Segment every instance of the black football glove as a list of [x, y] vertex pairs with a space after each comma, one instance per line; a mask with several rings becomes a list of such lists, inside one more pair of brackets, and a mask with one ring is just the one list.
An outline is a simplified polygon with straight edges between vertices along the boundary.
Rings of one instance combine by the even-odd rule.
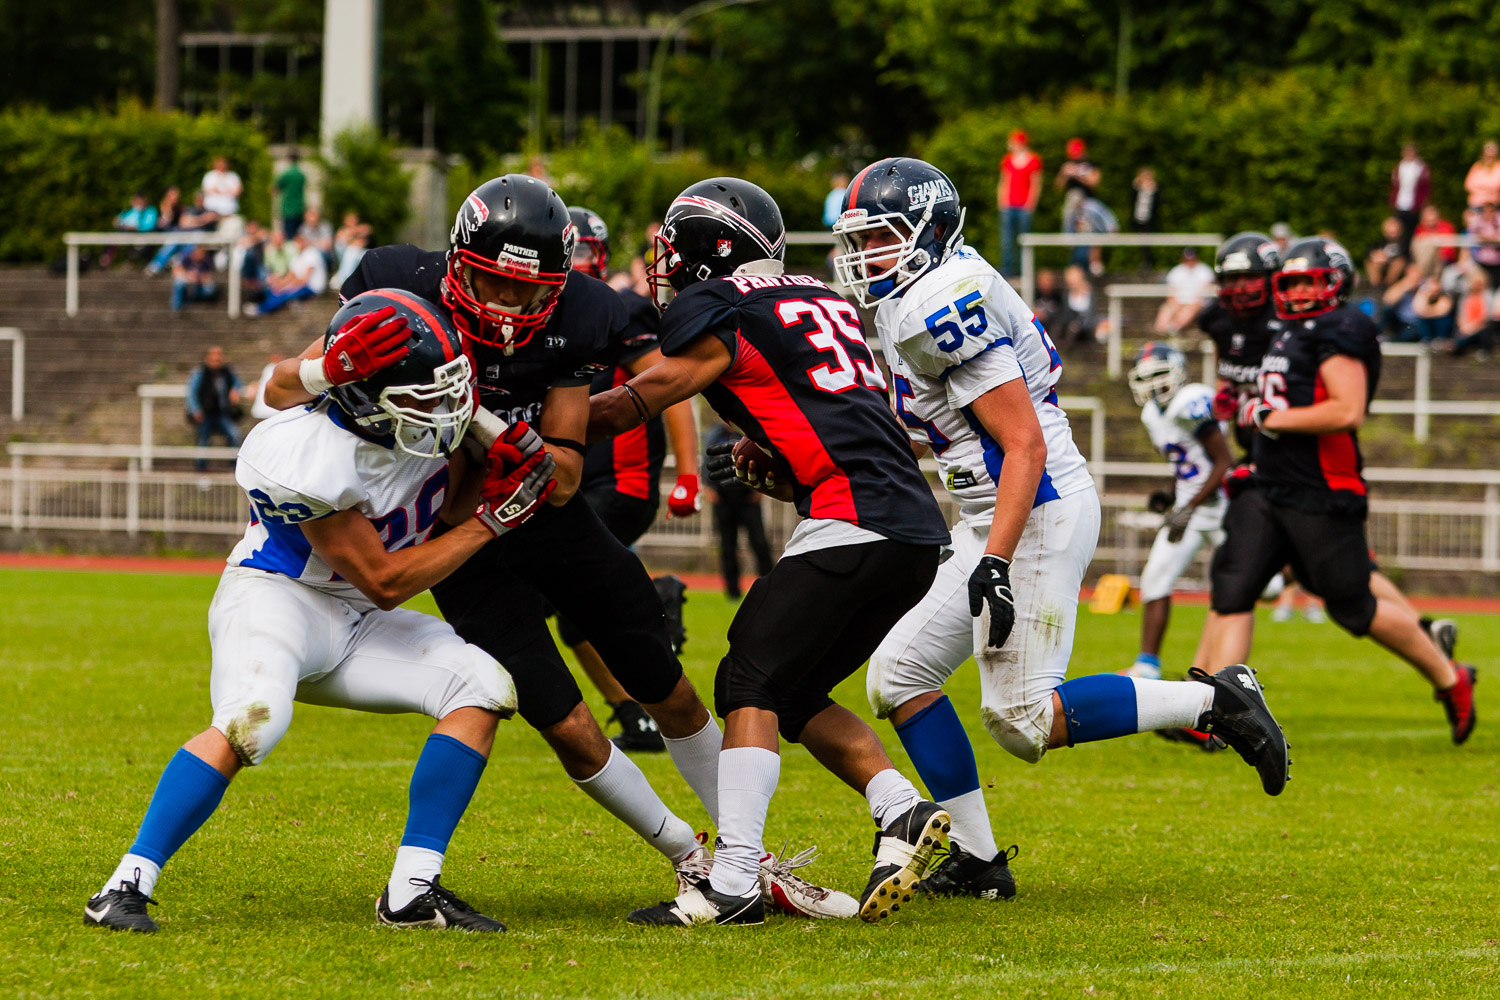
[[1164, 514], [1173, 508], [1174, 498], [1172, 494], [1165, 490], [1156, 490], [1149, 495], [1147, 507], [1150, 512]]
[[1175, 544], [1181, 540], [1184, 535], [1195, 509], [1190, 506], [1181, 506], [1173, 509], [1166, 514], [1163, 521], [1163, 525], [1168, 531], [1167, 539], [1169, 543]]
[[969, 607], [972, 616], [979, 617], [987, 600], [990, 611], [988, 645], [999, 648], [1005, 644], [1014, 626], [1015, 618], [1014, 602], [1009, 579], [1009, 561], [997, 555], [985, 554], [968, 579]]
[[705, 470], [710, 481], [716, 487], [723, 487], [732, 485], [741, 486], [736, 474], [733, 450], [737, 442], [725, 441], [708, 446], [705, 452]]

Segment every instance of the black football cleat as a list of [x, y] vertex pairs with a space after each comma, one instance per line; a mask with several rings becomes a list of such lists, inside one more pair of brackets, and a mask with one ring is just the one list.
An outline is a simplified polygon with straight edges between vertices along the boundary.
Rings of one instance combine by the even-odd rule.
[[940, 850], [935, 853], [936, 864], [927, 876], [916, 884], [919, 892], [941, 896], [966, 896], [988, 900], [1009, 900], [1015, 897], [1017, 890], [1008, 863], [1019, 852], [1015, 844], [987, 861], [966, 852], [954, 842], [946, 851]]
[[1458, 623], [1452, 618], [1430, 619], [1425, 617], [1420, 620], [1424, 630], [1449, 660], [1454, 658], [1458, 633]]
[[706, 880], [696, 886], [685, 891], [675, 899], [632, 911], [627, 918], [630, 923], [649, 926], [687, 927], [712, 924], [719, 925], [758, 925], [764, 923], [765, 911], [760, 880], [746, 896], [735, 896], [715, 891]]
[[1455, 745], [1461, 745], [1469, 738], [1477, 722], [1473, 699], [1473, 688], [1477, 681], [1477, 671], [1472, 665], [1459, 663], [1455, 665], [1458, 681], [1452, 687], [1435, 693], [1435, 699], [1443, 705], [1449, 722], [1452, 740]]
[[1210, 733], [1222, 740], [1258, 772], [1265, 793], [1272, 796], [1280, 794], [1289, 778], [1290, 760], [1285, 736], [1266, 704], [1261, 687], [1252, 670], [1244, 665], [1233, 665], [1211, 675], [1198, 668], [1189, 669], [1189, 678], [1214, 687], [1213, 705], [1200, 719], [1195, 729]]
[[609, 721], [619, 723], [622, 731], [611, 740], [620, 750], [631, 752], [662, 752], [666, 749], [664, 741], [656, 723], [638, 702], [627, 700], [614, 705]]
[[1196, 746], [1205, 752], [1214, 752], [1224, 749], [1226, 744], [1215, 735], [1186, 727], [1171, 727], [1166, 729], [1154, 730], [1154, 734], [1170, 742], [1178, 742]]
[[377, 922], [384, 925], [407, 928], [423, 927], [441, 929], [447, 928], [475, 932], [502, 932], [507, 930], [502, 923], [477, 911], [448, 888], [441, 886], [439, 876], [429, 880], [412, 878], [412, 884], [428, 888], [401, 910], [394, 911], [389, 908], [388, 889], [383, 892], [376, 905]]
[[85, 905], [84, 924], [139, 933], [154, 933], [159, 929], [158, 925], [147, 913], [147, 905], [158, 905], [156, 901], [139, 890], [140, 871], [136, 869], [136, 881], [122, 880], [117, 888], [103, 892], [93, 897]]
[[946, 844], [951, 825], [950, 817], [946, 810], [931, 801], [921, 800], [877, 833], [873, 852], [876, 859], [869, 881], [860, 898], [860, 918], [868, 922], [877, 922], [896, 912], [918, 892], [917, 884], [927, 871], [935, 851]]
[[652, 579], [663, 605], [667, 633], [675, 653], [680, 655], [684, 648], [687, 636], [682, 610], [687, 598], [687, 588], [681, 579], [671, 573]]

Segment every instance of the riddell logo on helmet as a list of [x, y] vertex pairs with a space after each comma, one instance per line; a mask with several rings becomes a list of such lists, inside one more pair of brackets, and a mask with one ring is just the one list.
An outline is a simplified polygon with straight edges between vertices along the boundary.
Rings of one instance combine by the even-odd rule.
[[940, 179], [934, 179], [907, 187], [907, 201], [914, 206], [924, 206], [930, 202], [937, 203], [955, 200], [955, 194], [951, 186], [947, 181]]

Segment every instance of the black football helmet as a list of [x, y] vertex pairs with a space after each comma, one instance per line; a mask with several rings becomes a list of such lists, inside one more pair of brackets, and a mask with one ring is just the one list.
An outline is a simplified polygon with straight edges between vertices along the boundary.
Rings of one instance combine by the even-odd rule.
[[747, 265], [765, 261], [775, 261], [774, 273], [779, 273], [785, 250], [785, 227], [779, 207], [764, 189], [740, 178], [720, 177], [697, 182], [681, 192], [669, 207], [655, 241], [655, 255], [648, 278], [658, 307], [664, 309], [674, 294], [697, 282], [732, 275]]
[[1354, 286], [1356, 274], [1352, 258], [1345, 247], [1334, 241], [1317, 236], [1296, 241], [1287, 248], [1277, 271], [1272, 277], [1272, 292], [1277, 316], [1287, 320], [1306, 319], [1332, 311], [1346, 302]]
[[363, 315], [391, 306], [407, 321], [410, 351], [402, 360], [364, 380], [336, 386], [328, 390], [332, 401], [361, 432], [376, 438], [392, 437], [400, 449], [417, 457], [434, 458], [450, 453], [463, 437], [474, 411], [474, 373], [460, 335], [437, 305], [399, 289], [375, 289], [356, 295], [334, 314], [325, 333], [324, 352], [339, 351], [338, 338]]
[[1164, 407], [1187, 381], [1187, 361], [1182, 351], [1164, 342], [1147, 342], [1140, 352], [1136, 363], [1128, 374], [1130, 387], [1135, 403], [1144, 407], [1148, 401], [1154, 401], [1159, 407]]
[[1215, 269], [1219, 287], [1218, 296], [1222, 305], [1231, 311], [1248, 314], [1264, 306], [1270, 297], [1270, 278], [1280, 264], [1279, 249], [1271, 237], [1261, 232], [1249, 231], [1236, 234], [1220, 245], [1216, 254]]
[[574, 250], [573, 269], [600, 279], [608, 277], [608, 261], [610, 249], [608, 227], [598, 214], [586, 208], [573, 206], [568, 209], [570, 219], [577, 234]]
[[[523, 174], [510, 174], [490, 180], [473, 191], [459, 208], [451, 235], [442, 295], [461, 333], [479, 344], [502, 349], [508, 353], [525, 344], [550, 316], [571, 268], [575, 230], [563, 201], [545, 182]], [[507, 302], [481, 302], [472, 282], [476, 271], [505, 280]]]
[[[879, 160], [859, 172], [846, 190], [842, 213], [832, 229], [843, 251], [833, 259], [837, 279], [852, 292], [861, 305], [868, 307], [899, 292], [962, 245], [961, 233], [965, 214], [955, 187], [944, 173], [922, 159], [896, 157]], [[867, 245], [876, 233], [895, 237], [872, 249]]]

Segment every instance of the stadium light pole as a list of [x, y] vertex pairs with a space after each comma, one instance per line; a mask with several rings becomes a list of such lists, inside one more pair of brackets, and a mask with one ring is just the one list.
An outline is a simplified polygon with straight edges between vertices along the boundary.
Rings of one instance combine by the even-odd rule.
[[668, 53], [677, 38], [691, 21], [703, 15], [732, 6], [760, 2], [760, 0], [704, 0], [683, 10], [668, 23], [668, 28], [658, 46], [653, 58], [649, 79], [645, 130], [648, 155], [655, 155], [658, 125], [662, 78]]

